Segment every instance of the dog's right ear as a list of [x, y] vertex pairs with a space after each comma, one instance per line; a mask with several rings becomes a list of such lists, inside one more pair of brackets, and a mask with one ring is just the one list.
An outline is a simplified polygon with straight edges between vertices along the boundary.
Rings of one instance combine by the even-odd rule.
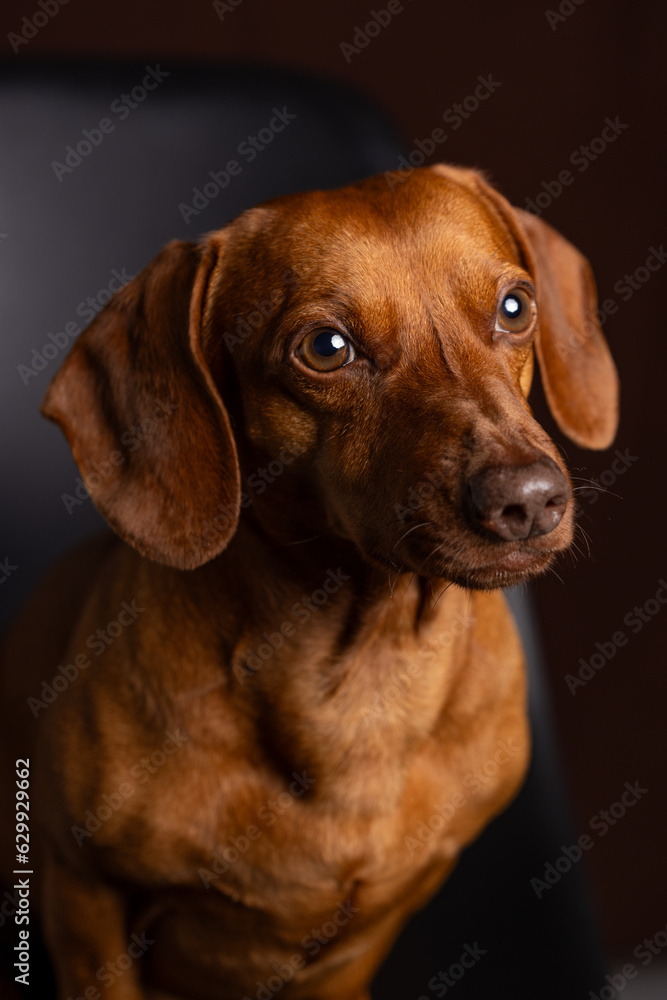
[[435, 163], [429, 170], [467, 187], [484, 200], [502, 218], [522, 253], [528, 270], [533, 274], [537, 289], [539, 324], [536, 339], [536, 350], [546, 397], [550, 410], [562, 432], [582, 448], [605, 449], [612, 443], [618, 425], [618, 376], [597, 317], [595, 284], [589, 264], [574, 246], [542, 220], [509, 204], [478, 171]]
[[236, 529], [240, 505], [240, 475], [236, 449], [228, 416], [202, 353], [202, 337], [209, 321], [206, 310], [210, 280], [220, 256], [223, 240], [219, 233], [201, 244], [172, 241], [140, 274], [116, 294], [78, 340], [48, 389], [41, 412], [60, 426], [68, 440], [86, 486], [96, 506], [118, 534], [141, 553], [158, 562], [182, 569], [194, 569], [222, 552]]
[[615, 437], [618, 424], [619, 398], [618, 375], [598, 319], [596, 287], [589, 263], [577, 249], [547, 223], [522, 209], [514, 208], [528, 247], [537, 284], [539, 328], [535, 345], [545, 393], [549, 407], [561, 430], [580, 447], [598, 449], [608, 448]]

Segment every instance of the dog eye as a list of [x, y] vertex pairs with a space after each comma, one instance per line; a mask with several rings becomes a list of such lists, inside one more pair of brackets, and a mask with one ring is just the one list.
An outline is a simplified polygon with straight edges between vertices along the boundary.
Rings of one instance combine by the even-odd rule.
[[517, 287], [506, 293], [501, 301], [497, 312], [495, 329], [499, 332], [509, 332], [518, 333], [526, 331], [531, 324], [535, 311], [535, 305], [534, 301], [527, 291], [522, 288]]
[[348, 339], [338, 331], [333, 329], [313, 330], [304, 338], [298, 349], [298, 353], [303, 362], [309, 367], [317, 371], [332, 371], [342, 367], [354, 359], [355, 355], [354, 348]]

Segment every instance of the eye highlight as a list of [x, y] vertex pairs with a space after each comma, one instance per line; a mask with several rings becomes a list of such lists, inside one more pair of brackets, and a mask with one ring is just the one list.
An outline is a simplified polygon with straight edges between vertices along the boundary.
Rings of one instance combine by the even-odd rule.
[[521, 333], [526, 331], [532, 323], [536, 312], [536, 306], [533, 298], [525, 288], [515, 287], [504, 294], [497, 308], [495, 330], [499, 332]]
[[299, 346], [297, 352], [302, 361], [309, 367], [315, 371], [326, 372], [338, 369], [351, 362], [355, 357], [355, 352], [350, 340], [337, 330], [328, 328], [314, 330], [307, 334]]

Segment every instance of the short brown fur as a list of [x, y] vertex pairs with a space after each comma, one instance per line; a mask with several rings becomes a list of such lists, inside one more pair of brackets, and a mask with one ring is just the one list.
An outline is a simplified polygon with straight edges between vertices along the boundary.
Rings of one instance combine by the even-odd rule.
[[[131, 933], [148, 935], [147, 953], [103, 993], [110, 1000], [241, 1000], [293, 962], [279, 994], [287, 1000], [365, 1000], [371, 978], [404, 922], [442, 883], [460, 852], [509, 801], [521, 783], [529, 754], [523, 657], [500, 587], [531, 579], [571, 545], [574, 518], [571, 494], [553, 531], [508, 542], [473, 529], [465, 512], [466, 485], [486, 469], [548, 461], [569, 484], [561, 455], [527, 406], [535, 348], [552, 413], [565, 433], [582, 446], [607, 447], [618, 419], [616, 373], [595, 318], [595, 290], [586, 260], [545, 223], [515, 210], [475, 171], [442, 166], [418, 171], [392, 191], [380, 176], [343, 189], [286, 197], [252, 210], [197, 244], [172, 243], [105, 308], [76, 344], [47, 392], [43, 412], [63, 428], [93, 499], [121, 539], [96, 541], [61, 562], [35, 595], [4, 647], [4, 759], [31, 758], [35, 871], [40, 872], [43, 921], [63, 1000], [98, 984], [97, 969], [127, 950]], [[142, 611], [37, 719], [25, 704], [57, 668], [88, 649], [88, 637], [117, 617], [124, 601]], [[538, 328], [528, 340], [495, 334], [493, 324], [499, 290], [519, 281], [537, 286]], [[357, 347], [357, 360], [335, 372], [309, 372], [297, 350], [308, 329], [345, 329]], [[175, 732], [181, 744], [91, 835], [84, 820]], [[154, 426], [136, 451], [122, 450], [122, 432], [151, 419]], [[445, 802], [448, 819], [426, 843], [417, 836]], [[495, 759], [495, 777], [473, 792], [467, 776]], [[261, 490], [251, 476], [273, 462], [274, 474]], [[337, 927], [316, 952], [313, 928]], [[109, 475], [95, 474], [116, 450], [122, 456]]]

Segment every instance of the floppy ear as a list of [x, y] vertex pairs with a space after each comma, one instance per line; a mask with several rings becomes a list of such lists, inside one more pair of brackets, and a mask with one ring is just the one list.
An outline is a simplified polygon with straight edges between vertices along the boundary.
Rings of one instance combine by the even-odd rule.
[[235, 530], [240, 506], [240, 472], [229, 419], [202, 354], [201, 339], [206, 320], [207, 288], [220, 253], [220, 237], [210, 237], [205, 245], [173, 241], [139, 275], [117, 293], [77, 341], [48, 389], [41, 412], [60, 426], [68, 440], [86, 486], [96, 506], [119, 535], [150, 559], [181, 569], [194, 569], [222, 552]]
[[612, 443], [618, 426], [618, 376], [597, 317], [597, 297], [594, 279], [588, 262], [577, 249], [544, 221], [520, 209], [514, 209], [528, 245], [537, 286], [539, 328], [536, 340], [536, 350], [546, 397], [552, 413], [561, 430], [578, 445], [593, 449], [604, 449]]
[[549, 407], [560, 429], [579, 446], [602, 450], [612, 444], [618, 424], [618, 375], [598, 321], [596, 288], [589, 264], [576, 248], [542, 220], [520, 209], [514, 208], [488, 182], [481, 173], [475, 170], [438, 164], [429, 168], [438, 174], [465, 186], [488, 204], [491, 209], [503, 219], [536, 282], [539, 324], [535, 344], [545, 393]]

